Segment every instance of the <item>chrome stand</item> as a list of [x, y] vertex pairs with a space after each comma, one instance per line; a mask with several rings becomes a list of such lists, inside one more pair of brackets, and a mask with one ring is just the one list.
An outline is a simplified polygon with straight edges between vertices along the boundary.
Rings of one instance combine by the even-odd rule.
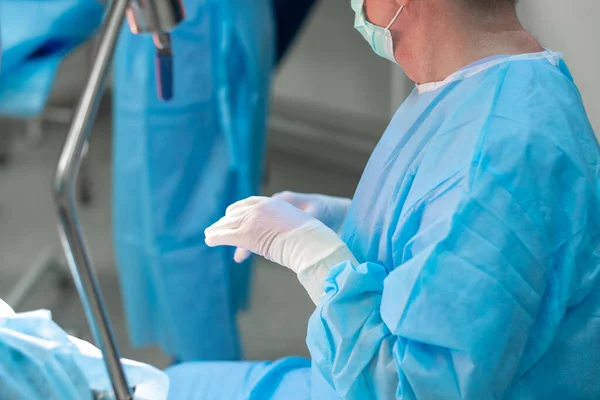
[[117, 346], [78, 215], [76, 194], [77, 178], [102, 95], [109, 67], [111, 63], [120, 29], [126, 16], [132, 32], [138, 34], [151, 34], [156, 48], [156, 69], [158, 96], [164, 100], [169, 100], [173, 94], [173, 57], [170, 33], [185, 17], [181, 0], [111, 0], [100, 34], [97, 39], [97, 48], [90, 74], [74, 115], [56, 170], [53, 189], [59, 222], [58, 229], [62, 245], [93, 336], [102, 353], [114, 391], [117, 400], [132, 399], [132, 391], [128, 385], [121, 363]]
[[78, 215], [75, 188], [85, 146], [91, 132], [116, 44], [117, 38], [124, 20], [129, 0], [112, 0], [100, 34], [98, 48], [90, 74], [81, 98], [75, 111], [70, 129], [61, 154], [55, 174], [53, 190], [59, 221], [58, 230], [71, 272], [83, 306], [93, 336], [102, 353], [114, 391], [116, 399], [121, 400], [132, 399], [132, 392], [127, 382], [120, 360], [119, 353], [112, 329]]

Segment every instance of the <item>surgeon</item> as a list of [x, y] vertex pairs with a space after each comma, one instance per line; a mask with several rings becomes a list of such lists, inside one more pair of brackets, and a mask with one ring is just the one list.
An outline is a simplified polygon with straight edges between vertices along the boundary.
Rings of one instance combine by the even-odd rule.
[[237, 312], [247, 306], [250, 266], [249, 261], [239, 264], [232, 262], [233, 249], [209, 248], [204, 242], [204, 230], [220, 218], [229, 204], [257, 193], [262, 179], [269, 94], [273, 65], [283, 58], [315, 0], [185, 0], [186, 20], [172, 34], [174, 53], [174, 95], [170, 102], [163, 102], [156, 96], [155, 67], [155, 50], [150, 37], [131, 34], [125, 27], [120, 37], [115, 60], [114, 112], [113, 224], [117, 263], [131, 341], [134, 347], [157, 345], [175, 361], [240, 359], [241, 351], [235, 320]]
[[[580, 94], [561, 55], [544, 48], [520, 25], [513, 0], [352, 0], [356, 27], [378, 55], [398, 64], [417, 85], [388, 125], [368, 164], [351, 202], [315, 195], [281, 194], [272, 198], [252, 197], [229, 206], [224, 217], [205, 232], [208, 246], [236, 246], [239, 261], [249, 250], [294, 271], [317, 307], [309, 321], [307, 339], [312, 361], [290, 358], [271, 363], [189, 363], [170, 369], [171, 398], [202, 399], [581, 399], [600, 398], [600, 147], [588, 120]], [[336, 232], [343, 219], [340, 237]]]

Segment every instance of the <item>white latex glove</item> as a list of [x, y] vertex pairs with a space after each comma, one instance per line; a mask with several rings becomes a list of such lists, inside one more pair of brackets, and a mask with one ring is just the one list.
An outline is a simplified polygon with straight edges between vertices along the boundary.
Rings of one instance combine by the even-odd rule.
[[265, 258], [288, 268], [296, 273], [313, 301], [317, 304], [323, 292], [323, 282], [330, 268], [344, 261], [356, 262], [352, 254], [346, 245], [335, 232], [307, 213], [279, 198], [251, 197], [231, 205], [226, 211], [226, 215], [205, 231], [207, 245], [211, 247], [222, 245], [233, 246], [246, 249]]
[[289, 203], [313, 216], [335, 232], [339, 233], [349, 208], [351, 200], [347, 198], [336, 197], [319, 194], [310, 194], [298, 193], [287, 191], [273, 194], [272, 198], [279, 198]]
[[[349, 208], [351, 200], [346, 198], [336, 197], [318, 194], [307, 194], [284, 191], [273, 195], [272, 198], [281, 199], [312, 216], [334, 231], [339, 233]], [[239, 263], [245, 261], [252, 253], [244, 248], [237, 248], [234, 255], [234, 260]]]

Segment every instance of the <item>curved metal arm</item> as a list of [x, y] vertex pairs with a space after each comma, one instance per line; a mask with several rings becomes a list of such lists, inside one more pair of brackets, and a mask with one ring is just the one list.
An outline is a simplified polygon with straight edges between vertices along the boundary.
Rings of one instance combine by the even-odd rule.
[[98, 346], [102, 352], [117, 400], [132, 399], [132, 392], [128, 385], [120, 360], [119, 353], [110, 322], [101, 293], [95, 272], [78, 216], [75, 192], [75, 186], [85, 144], [91, 132], [104, 87], [105, 81], [112, 58], [120, 29], [124, 21], [128, 0], [111, 0], [100, 36], [96, 57], [83, 93], [75, 112], [70, 129], [59, 160], [54, 179], [53, 191], [59, 219], [58, 230], [71, 272], [86, 314], [91, 331]]

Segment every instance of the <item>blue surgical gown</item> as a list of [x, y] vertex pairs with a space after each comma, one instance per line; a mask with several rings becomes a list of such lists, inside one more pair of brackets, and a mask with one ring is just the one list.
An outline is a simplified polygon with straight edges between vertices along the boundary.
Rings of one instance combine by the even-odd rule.
[[[413, 92], [397, 112], [370, 159], [351, 204], [341, 236], [360, 263], [343, 263], [330, 270], [325, 282], [325, 294], [309, 322], [307, 341], [312, 359], [312, 375], [306, 368], [300, 372], [309, 377], [312, 400], [355, 399], [600, 399], [600, 150], [576, 87], [564, 62], [551, 63], [548, 59], [513, 59], [508, 57], [492, 67], [475, 70], [430, 92]], [[281, 388], [280, 379], [275, 375], [271, 386]], [[177, 400], [175, 377], [170, 398]], [[267, 374], [260, 384], [269, 384]]]
[[232, 202], [256, 193], [262, 177], [270, 81], [275, 48], [271, 0], [185, 0], [186, 20], [172, 34], [174, 57], [174, 98], [166, 103], [157, 98], [154, 65], [155, 49], [150, 36], [133, 36], [126, 26], [119, 38], [114, 71], [114, 137], [113, 204], [114, 239], [117, 263], [131, 341], [135, 347], [157, 344], [167, 353], [182, 361], [205, 359], [233, 360], [241, 357], [235, 321], [236, 311], [245, 306], [250, 272], [249, 263], [238, 265], [233, 262], [233, 248], [207, 248], [204, 242], [204, 229], [216, 221]]

